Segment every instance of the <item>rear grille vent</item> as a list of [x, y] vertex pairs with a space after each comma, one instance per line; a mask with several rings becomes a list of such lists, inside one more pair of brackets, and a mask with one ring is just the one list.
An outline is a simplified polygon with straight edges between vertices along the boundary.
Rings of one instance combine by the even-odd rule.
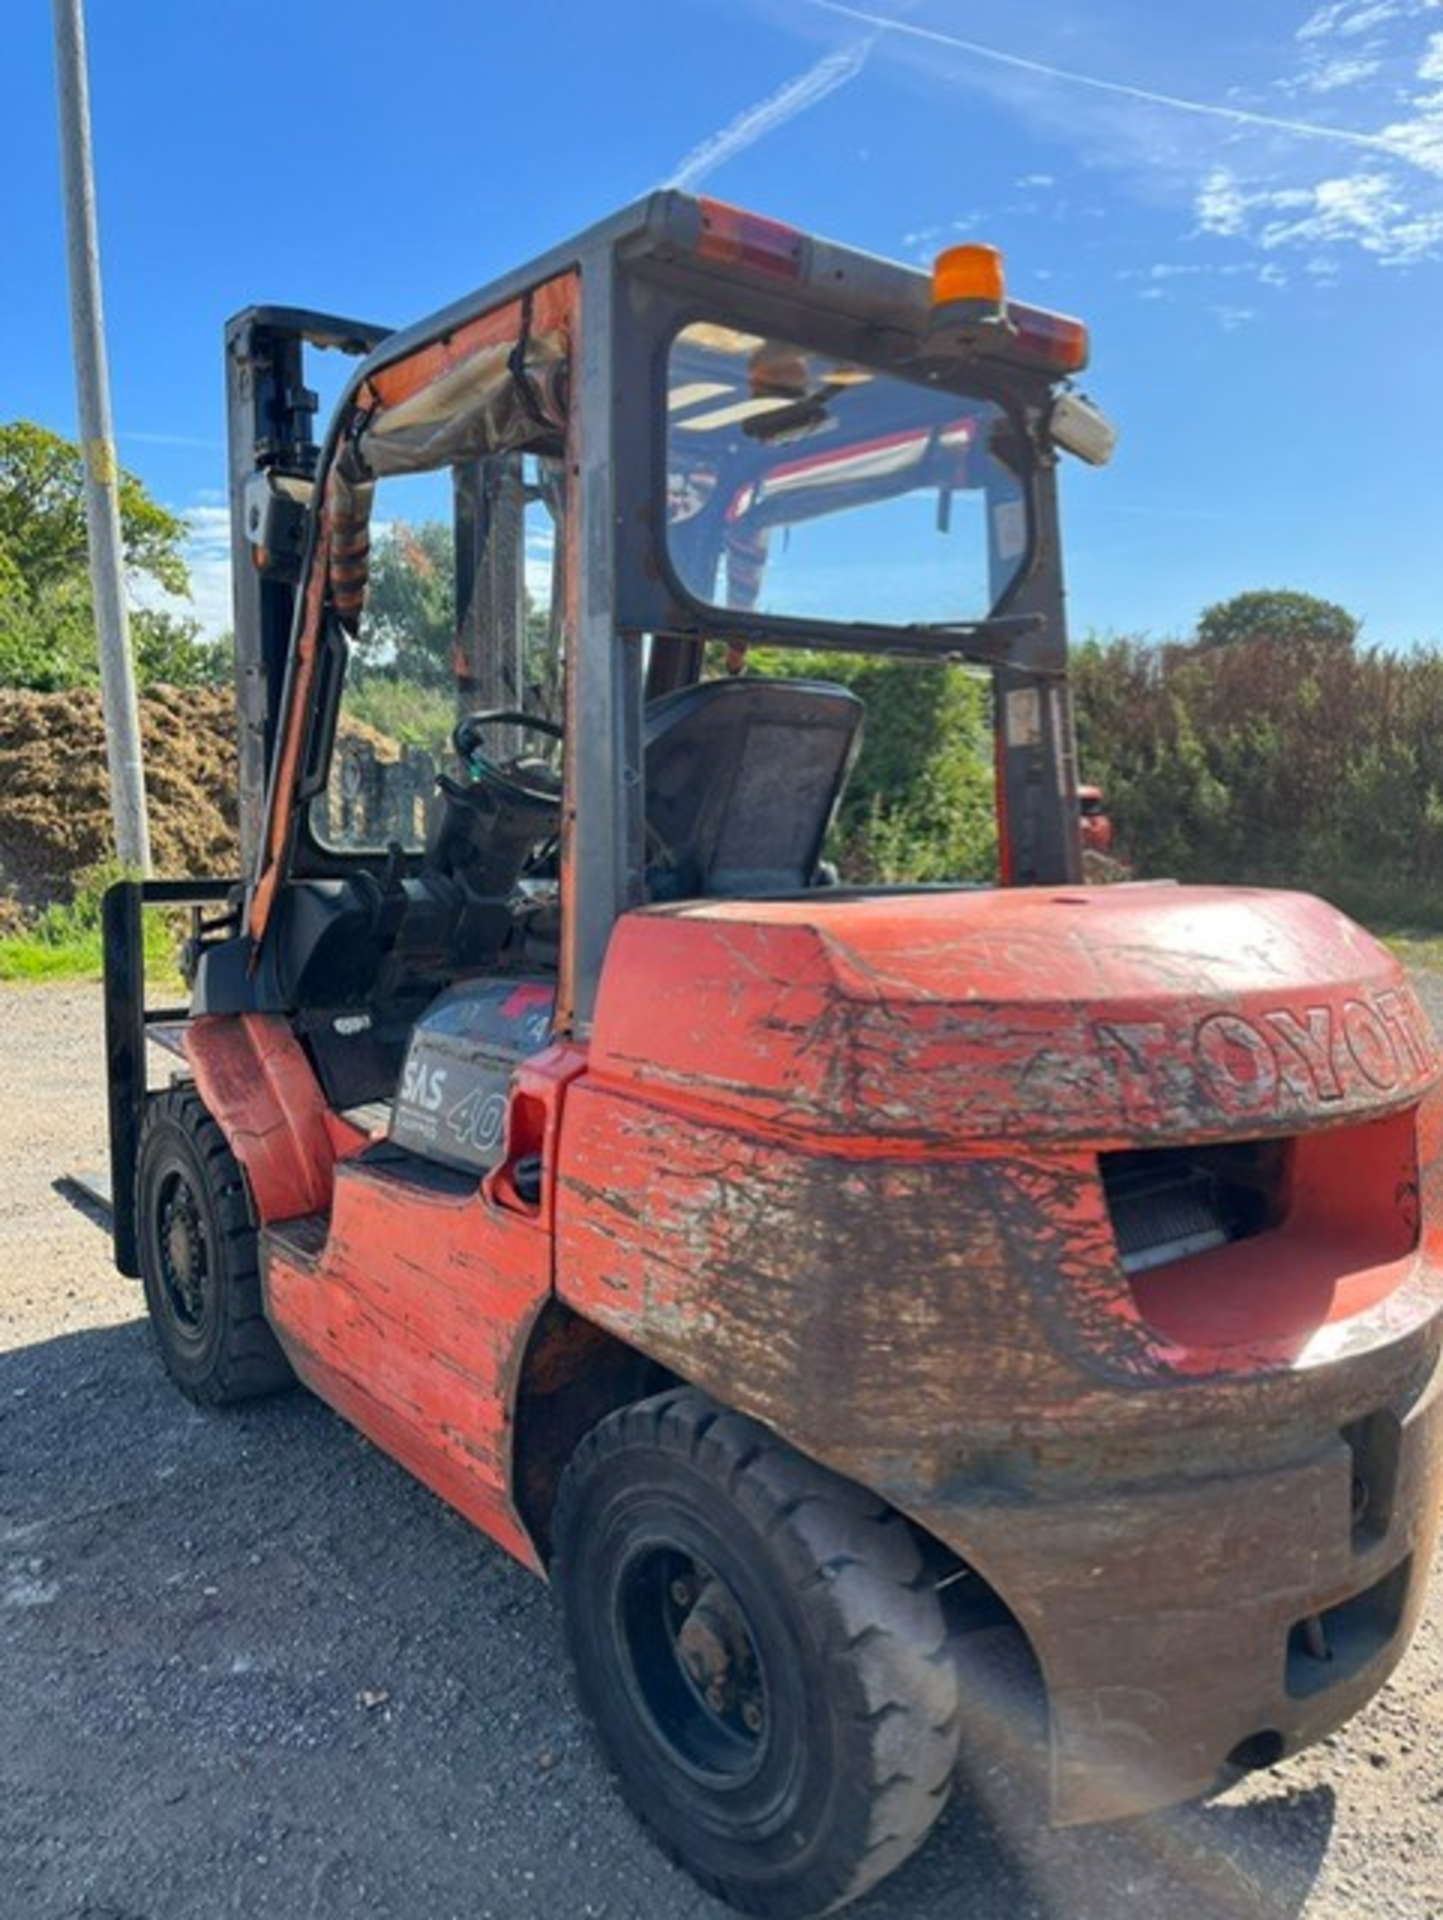
[[1277, 1222], [1282, 1212], [1281, 1192], [1286, 1142], [1262, 1141], [1207, 1148], [1139, 1150], [1100, 1155], [1100, 1167], [1121, 1265], [1128, 1274], [1136, 1274], [1258, 1233]]

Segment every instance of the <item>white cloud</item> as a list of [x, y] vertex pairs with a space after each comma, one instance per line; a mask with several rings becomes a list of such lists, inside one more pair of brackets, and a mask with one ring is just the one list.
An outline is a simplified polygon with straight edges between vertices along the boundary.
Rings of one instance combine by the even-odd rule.
[[1384, 130], [1383, 143], [1394, 153], [1414, 167], [1434, 174], [1443, 180], [1443, 91], [1415, 102], [1416, 110], [1413, 118], [1392, 124]]
[[215, 495], [208, 489], [193, 507], [179, 511], [188, 531], [183, 553], [190, 575], [192, 591], [190, 600], [163, 592], [144, 579], [134, 584], [134, 600], [138, 606], [167, 611], [197, 620], [205, 637], [216, 638], [233, 628], [230, 551], [230, 517], [228, 507], [215, 503]]
[[547, 609], [551, 605], [556, 557], [555, 527], [548, 523], [537, 523], [529, 520], [525, 529], [524, 552], [524, 575], [526, 591], [536, 605]]
[[1196, 209], [1200, 231], [1220, 237], [1237, 237], [1247, 232], [1260, 206], [1275, 212], [1290, 209], [1301, 210], [1314, 204], [1314, 192], [1305, 188], [1250, 190], [1244, 187], [1236, 175], [1227, 167], [1215, 167], [1204, 179], [1198, 191]]
[[[190, 598], [168, 593], [147, 576], [136, 576], [127, 581], [132, 609], [166, 612], [198, 622], [203, 637], [212, 641], [231, 632], [233, 625], [230, 552], [230, 514], [224, 491], [205, 487], [194, 494], [194, 504], [184, 509], [173, 508], [187, 529], [181, 552], [189, 573], [191, 592]], [[138, 431], [121, 433], [120, 439], [148, 445], [164, 445], [213, 450], [224, 443], [175, 433]]]
[[1229, 169], [1218, 167], [1205, 177], [1198, 190], [1196, 201], [1196, 211], [1200, 228], [1205, 232], [1220, 237], [1235, 237], [1245, 230], [1249, 202], [1234, 174]]
[[1366, 0], [1361, 6], [1354, 0], [1336, 0], [1331, 4], [1323, 5], [1297, 30], [1296, 38], [1303, 43], [1337, 37], [1354, 38], [1387, 25], [1409, 9], [1405, 0]]
[[183, 515], [189, 530], [186, 552], [192, 582], [192, 603], [190, 609], [206, 634], [213, 636], [230, 631], [233, 625], [231, 590], [230, 517], [228, 507], [199, 503]]
[[1225, 169], [1218, 169], [1202, 184], [1196, 204], [1200, 231], [1217, 237], [1250, 239], [1269, 253], [1294, 247], [1309, 250], [1312, 272], [1325, 250], [1353, 247], [1389, 266], [1410, 265], [1436, 256], [1443, 247], [1443, 205], [1420, 211], [1409, 204], [1393, 174], [1377, 171], [1330, 177], [1307, 188], [1247, 188]]
[[1194, 203], [1201, 233], [1250, 243], [1266, 254], [1305, 253], [1304, 269], [1315, 278], [1333, 278], [1350, 255], [1395, 268], [1443, 259], [1443, 31], [1417, 36], [1423, 15], [1437, 12], [1438, 0], [1339, 0], [1316, 10], [1296, 34], [1303, 49], [1302, 67], [1279, 84], [1346, 96], [1355, 116], [1371, 108], [1389, 116], [1370, 137], [1372, 152], [1353, 167], [1308, 171], [1284, 155], [1244, 173], [1240, 165], [1216, 166], [1203, 175]]
[[1320, 94], [1331, 93], [1354, 87], [1373, 77], [1381, 70], [1382, 62], [1378, 57], [1341, 55], [1320, 60], [1305, 71], [1299, 83], [1305, 90]]
[[[1137, 297], [1154, 301], [1172, 297], [1174, 288], [1181, 282], [1219, 283], [1242, 282], [1274, 289], [1288, 284], [1288, 274], [1273, 261], [1261, 262], [1251, 257], [1224, 261], [1210, 256], [1186, 261], [1160, 261], [1147, 266], [1121, 269], [1116, 278], [1125, 283], [1138, 283]], [[1245, 311], [1254, 318], [1256, 310], [1233, 307], [1233, 311]]]

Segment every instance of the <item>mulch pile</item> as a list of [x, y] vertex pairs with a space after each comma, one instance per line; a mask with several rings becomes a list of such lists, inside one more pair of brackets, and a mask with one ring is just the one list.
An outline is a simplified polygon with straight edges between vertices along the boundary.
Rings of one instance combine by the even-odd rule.
[[[108, 777], [99, 694], [86, 691], [46, 694], [0, 689], [0, 934], [13, 930], [28, 914], [71, 895], [78, 875], [110, 858], [112, 844]], [[237, 750], [234, 700], [231, 692], [157, 687], [141, 695], [140, 708], [153, 864], [158, 877], [223, 876], [239, 873], [236, 818]]]

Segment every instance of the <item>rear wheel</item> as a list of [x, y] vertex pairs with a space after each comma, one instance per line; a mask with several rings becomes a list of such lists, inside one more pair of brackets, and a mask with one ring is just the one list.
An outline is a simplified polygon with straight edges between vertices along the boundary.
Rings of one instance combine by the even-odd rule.
[[148, 1310], [165, 1366], [179, 1389], [199, 1404], [220, 1405], [274, 1391], [289, 1384], [294, 1377], [263, 1315], [255, 1229], [243, 1173], [222, 1133], [193, 1088], [180, 1088], [155, 1096], [149, 1104], [138, 1152], [136, 1188], [140, 1261]]
[[632, 1807], [674, 1857], [708, 1888], [747, 1912], [777, 1916], [820, 1915], [858, 1896], [904, 1860], [926, 1836], [948, 1798], [958, 1743], [957, 1687], [941, 1610], [909, 1525], [878, 1500], [795, 1454], [758, 1425], [684, 1388], [613, 1414], [582, 1442], [564, 1477], [555, 1517], [555, 1572], [580, 1696]]

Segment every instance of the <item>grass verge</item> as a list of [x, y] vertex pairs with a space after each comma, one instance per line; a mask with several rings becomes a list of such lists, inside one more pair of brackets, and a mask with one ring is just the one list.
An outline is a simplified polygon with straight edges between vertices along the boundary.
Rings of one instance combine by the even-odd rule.
[[[106, 887], [121, 875], [119, 869], [101, 868], [83, 876], [71, 901], [46, 908], [22, 931], [0, 939], [0, 982], [88, 982], [101, 980], [104, 966], [100, 908]], [[144, 947], [146, 980], [158, 986], [179, 987], [178, 930], [175, 914], [152, 912], [144, 916]]]
[[1376, 928], [1376, 937], [1393, 952], [1405, 966], [1424, 968], [1443, 973], [1443, 934], [1436, 930]]

